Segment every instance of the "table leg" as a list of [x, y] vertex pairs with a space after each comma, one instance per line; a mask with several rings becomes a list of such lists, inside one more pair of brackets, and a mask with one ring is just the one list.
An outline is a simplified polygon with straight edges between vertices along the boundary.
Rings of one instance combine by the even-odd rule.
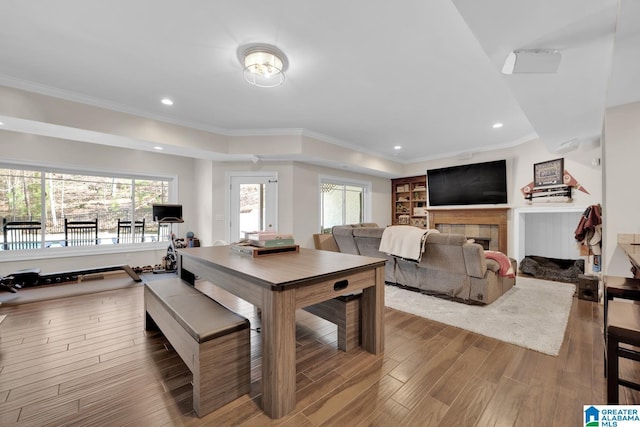
[[384, 292], [385, 288], [384, 275], [384, 267], [380, 267], [376, 269], [376, 282], [375, 286], [363, 289], [363, 294], [361, 303], [362, 317], [361, 325], [362, 331], [362, 348], [373, 354], [382, 354], [384, 350]]
[[268, 290], [263, 290], [262, 325], [261, 329], [262, 345], [262, 401], [264, 413], [275, 419], [283, 417], [295, 409], [296, 401], [296, 353], [295, 330], [295, 289], [276, 292]]
[[[619, 404], [619, 385], [618, 356], [617, 352], [619, 343], [618, 342], [618, 338], [614, 336], [607, 336], [607, 355], [608, 359], [607, 364], [607, 405], [615, 405]], [[604, 333], [608, 335], [606, 331]]]

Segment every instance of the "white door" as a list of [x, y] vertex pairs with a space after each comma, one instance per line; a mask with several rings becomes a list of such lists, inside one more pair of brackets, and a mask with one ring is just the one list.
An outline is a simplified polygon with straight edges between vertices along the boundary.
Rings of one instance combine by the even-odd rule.
[[245, 232], [268, 230], [277, 231], [277, 172], [263, 172], [254, 175], [247, 172], [241, 172], [230, 175], [230, 205], [229, 242], [236, 242], [243, 238]]

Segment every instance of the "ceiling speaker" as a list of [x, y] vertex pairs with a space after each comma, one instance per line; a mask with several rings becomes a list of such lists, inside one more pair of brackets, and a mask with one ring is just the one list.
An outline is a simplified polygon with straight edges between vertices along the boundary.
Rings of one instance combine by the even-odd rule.
[[527, 73], [553, 73], [557, 72], [561, 59], [561, 55], [559, 51], [551, 49], [519, 49], [509, 53], [502, 69], [502, 74]]
[[571, 139], [563, 142], [559, 144], [557, 148], [554, 151], [554, 153], [561, 154], [565, 154], [576, 149], [577, 149], [580, 144], [580, 142], [578, 138], [573, 138]]

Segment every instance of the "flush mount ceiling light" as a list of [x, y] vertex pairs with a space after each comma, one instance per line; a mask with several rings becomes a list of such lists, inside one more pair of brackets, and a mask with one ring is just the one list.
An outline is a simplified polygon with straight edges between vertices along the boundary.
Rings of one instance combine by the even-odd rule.
[[252, 45], [243, 48], [239, 59], [244, 68], [243, 70], [244, 78], [247, 82], [255, 86], [262, 87], [273, 87], [281, 85], [285, 79], [285, 71], [288, 65], [287, 58], [279, 49], [274, 46], [268, 45]]

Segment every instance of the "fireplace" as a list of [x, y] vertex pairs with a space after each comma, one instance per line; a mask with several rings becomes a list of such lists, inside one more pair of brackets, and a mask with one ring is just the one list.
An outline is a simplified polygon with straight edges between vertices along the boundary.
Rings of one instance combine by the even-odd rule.
[[486, 224], [482, 225], [478, 224], [448, 224], [440, 223], [436, 225], [436, 229], [442, 233], [461, 234], [481, 245], [486, 250], [492, 250], [497, 251], [499, 247], [499, 241], [498, 237], [499, 233], [498, 226], [491, 224]]
[[499, 251], [507, 254], [508, 239], [507, 222], [509, 208], [462, 208], [458, 209], [452, 208], [445, 209], [433, 208], [429, 208], [429, 227], [447, 233], [463, 234], [471, 239], [475, 239], [478, 243], [487, 245], [488, 249]]

